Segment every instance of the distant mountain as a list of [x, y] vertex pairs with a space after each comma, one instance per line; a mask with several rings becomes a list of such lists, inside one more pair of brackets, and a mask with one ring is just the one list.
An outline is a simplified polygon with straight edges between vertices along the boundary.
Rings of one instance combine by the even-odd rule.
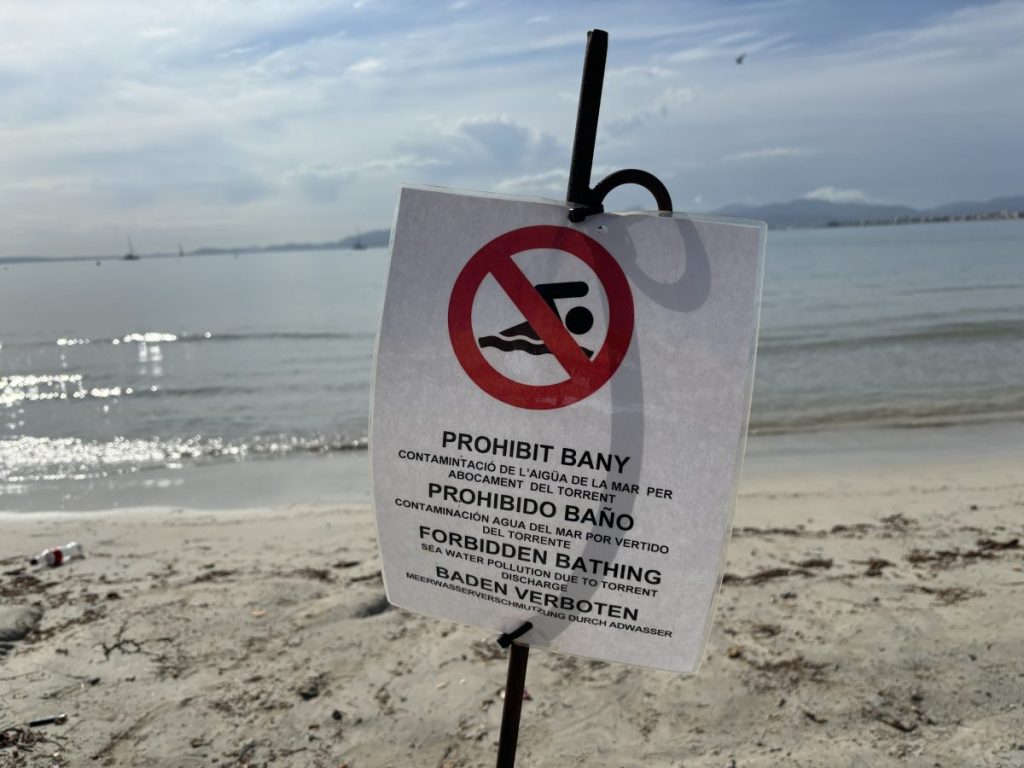
[[917, 209], [907, 206], [852, 203], [839, 203], [810, 199], [799, 199], [784, 203], [776, 203], [760, 206], [732, 205], [713, 212], [718, 215], [739, 217], [766, 221], [771, 228], [822, 227], [840, 225], [923, 222], [962, 217], [981, 217], [990, 214], [995, 218], [1003, 211], [1013, 212], [1024, 215], [1024, 196], [998, 198], [985, 202], [958, 202], [931, 209]]
[[[957, 202], [929, 209], [916, 209], [908, 206], [855, 203], [838, 203], [806, 198], [758, 206], [733, 204], [711, 212], [712, 214], [765, 221], [774, 229], [840, 226], [859, 226], [900, 223], [925, 223], [964, 219], [1024, 218], [1024, 195], [995, 198], [985, 202], [971, 201]], [[147, 258], [162, 258], [247, 253], [270, 253], [291, 251], [344, 250], [387, 247], [390, 241], [390, 229], [380, 229], [349, 236], [336, 241], [286, 243], [264, 246], [206, 247], [184, 252], [142, 254]], [[122, 259], [122, 256], [81, 256], [43, 257], [22, 255], [0, 257], [0, 265], [41, 262]]]
[[776, 203], [760, 206], [732, 205], [714, 212], [720, 215], [755, 219], [765, 221], [773, 228], [812, 227], [826, 226], [832, 221], [853, 222], [865, 220], [877, 220], [916, 215], [920, 212], [906, 206], [896, 206], [830, 202], [810, 199], [799, 199], [784, 203]]
[[357, 240], [361, 240], [362, 244], [368, 248], [383, 247], [387, 247], [390, 243], [390, 238], [391, 234], [390, 229], [383, 229], [370, 231], [362, 235], [358, 235], [343, 239], [341, 242], [342, 247], [352, 247]]
[[[390, 241], [390, 229], [368, 231], [334, 241], [315, 243], [288, 243], [265, 246], [203, 247], [190, 251], [167, 253], [153, 253], [139, 254], [147, 258], [176, 258], [180, 256], [209, 256], [227, 254], [256, 253], [269, 253], [293, 251], [346, 250], [386, 247]], [[121, 260], [123, 256], [92, 255], [88, 256], [62, 256], [50, 257], [28, 256], [16, 256], [0, 257], [0, 265], [42, 262], [97, 261], [114, 259]]]
[[926, 213], [932, 215], [972, 215], [1000, 211], [1024, 211], [1024, 195], [1018, 196], [995, 198], [986, 202], [956, 202], [928, 210]]
[[228, 253], [267, 253], [287, 251], [338, 250], [353, 249], [359, 243], [366, 248], [386, 247], [390, 241], [390, 230], [382, 229], [350, 236], [339, 240], [315, 243], [284, 243], [265, 246], [223, 247], [204, 247], [189, 252], [185, 255], [210, 255]]

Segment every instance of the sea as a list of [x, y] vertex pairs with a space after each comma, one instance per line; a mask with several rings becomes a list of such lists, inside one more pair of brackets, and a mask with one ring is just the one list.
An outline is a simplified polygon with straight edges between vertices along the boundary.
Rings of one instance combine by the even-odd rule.
[[[388, 263], [387, 249], [152, 257], [130, 262], [121, 260], [9, 263], [0, 269], [0, 510], [29, 509], [43, 488], [52, 492], [44, 506], [75, 506], [77, 495], [101, 481], [108, 490], [148, 477], [173, 478], [206, 466], [279, 460], [299, 456], [366, 454], [374, 345]], [[769, 232], [750, 432], [752, 436], [1024, 422], [1024, 220]]]

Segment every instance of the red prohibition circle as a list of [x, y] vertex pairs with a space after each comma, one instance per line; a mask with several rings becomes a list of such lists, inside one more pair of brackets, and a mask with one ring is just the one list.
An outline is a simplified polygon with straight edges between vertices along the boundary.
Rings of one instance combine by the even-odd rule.
[[[470, 258], [455, 281], [449, 303], [448, 320], [451, 343], [457, 359], [469, 377], [485, 392], [499, 401], [519, 408], [539, 410], [560, 408], [580, 401], [597, 391], [613, 376], [626, 355], [634, 329], [634, 305], [627, 278], [611, 254], [599, 243], [582, 232], [566, 227], [550, 225], [537, 225], [510, 231], [488, 242]], [[556, 314], [548, 305], [512, 258], [514, 254], [533, 249], [552, 249], [566, 252], [579, 259], [596, 274], [607, 297], [609, 311], [608, 330], [604, 343], [593, 359], [589, 359]], [[548, 385], [527, 384], [507, 377], [488, 362], [478, 345], [472, 322], [473, 301], [482, 283], [488, 275], [493, 276], [567, 373], [568, 379]]]

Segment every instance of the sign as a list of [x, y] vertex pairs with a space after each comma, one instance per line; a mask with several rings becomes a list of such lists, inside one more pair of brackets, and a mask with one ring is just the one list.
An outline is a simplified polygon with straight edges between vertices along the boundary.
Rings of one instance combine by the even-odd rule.
[[508, 633], [529, 620], [535, 626], [521, 641], [563, 652], [678, 671], [695, 671], [701, 662], [722, 572], [749, 413], [765, 233], [764, 224], [673, 214], [602, 214], [571, 225], [565, 203], [498, 197], [406, 186], [401, 191], [378, 343], [371, 423], [371, 463], [384, 578], [390, 603], [421, 613]]

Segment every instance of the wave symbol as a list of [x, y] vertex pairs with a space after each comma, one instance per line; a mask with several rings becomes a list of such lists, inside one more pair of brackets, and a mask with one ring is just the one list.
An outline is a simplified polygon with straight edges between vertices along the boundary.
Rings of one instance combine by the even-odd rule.
[[[593, 315], [587, 307], [578, 306], [571, 309], [563, 317], [556, 303], [557, 299], [578, 298], [588, 295], [589, 285], [580, 281], [540, 284], [534, 286], [540, 296], [569, 331], [577, 336], [587, 333], [593, 326]], [[480, 349], [491, 347], [505, 352], [520, 351], [537, 356], [552, 353], [529, 322], [523, 322], [498, 332], [498, 334], [478, 338]], [[580, 344], [580, 348], [589, 359], [595, 353]]]
[[[524, 338], [506, 339], [500, 336], [489, 336], [478, 339], [479, 347], [484, 348], [495, 348], [504, 352], [520, 351], [537, 356], [551, 353], [547, 345], [541, 342], [534, 342]], [[589, 359], [593, 356], [593, 351], [581, 346], [581, 349]]]

